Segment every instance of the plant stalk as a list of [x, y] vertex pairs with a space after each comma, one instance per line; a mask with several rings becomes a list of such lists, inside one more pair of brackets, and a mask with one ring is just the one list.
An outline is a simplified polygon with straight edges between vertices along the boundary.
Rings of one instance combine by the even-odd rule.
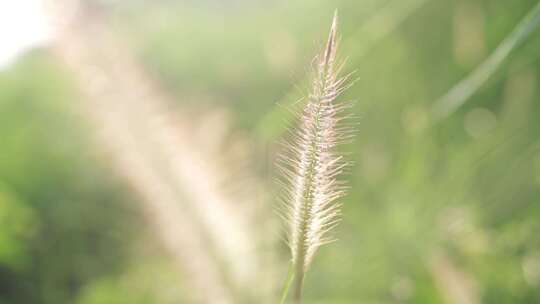
[[[302, 292], [304, 279], [305, 273], [304, 275], [303, 267], [301, 264], [300, 267], [303, 270], [299, 271], [297, 269], [297, 275], [295, 275], [294, 286], [293, 303], [297, 304], [301, 304]], [[299, 269], [298, 265], [296, 268]]]
[[290, 288], [294, 278], [294, 266], [292, 262], [292, 260], [289, 266], [288, 272], [284, 287], [282, 293], [280, 304], [285, 304], [286, 299], [288, 295], [289, 291]]

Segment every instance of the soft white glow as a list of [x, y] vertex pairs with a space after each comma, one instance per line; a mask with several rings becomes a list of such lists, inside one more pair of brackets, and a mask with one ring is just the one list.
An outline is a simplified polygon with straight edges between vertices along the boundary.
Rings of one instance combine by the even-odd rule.
[[43, 0], [15, 0], [13, 1], [0, 1], [0, 68], [3, 68], [14, 61], [18, 55], [31, 48], [44, 43], [51, 37], [51, 29], [46, 17]]

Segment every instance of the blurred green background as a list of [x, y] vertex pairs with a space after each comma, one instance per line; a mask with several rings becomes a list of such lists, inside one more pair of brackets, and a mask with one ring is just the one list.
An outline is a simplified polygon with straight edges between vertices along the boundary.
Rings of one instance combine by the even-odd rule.
[[[289, 114], [276, 104], [289, 105], [306, 93], [310, 61], [324, 42], [335, 7], [340, 11], [341, 55], [347, 58], [346, 71], [356, 71], [356, 83], [342, 98], [356, 100], [353, 110], [359, 121], [354, 142], [343, 148], [353, 163], [348, 178], [351, 188], [343, 203], [344, 220], [335, 234], [339, 241], [322, 248], [306, 278], [305, 303], [540, 303], [540, 104], [539, 75], [540, 34], [533, 33], [468, 101], [449, 117], [438, 120], [430, 115], [433, 103], [480, 64], [538, 2], [533, 0], [446, 0], [278, 1], [101, 1], [115, 32], [120, 33], [150, 73], [184, 106], [220, 107], [230, 111], [233, 131], [248, 137], [259, 166], [256, 171], [272, 190], [273, 160]], [[95, 150], [91, 129], [74, 107], [81, 98], [71, 74], [47, 48], [31, 52], [0, 72], [0, 304], [102, 304], [185, 303], [183, 281], [190, 279], [174, 271], [155, 236], [146, 224], [131, 192], [113, 173], [105, 157]], [[289, 253], [282, 243], [273, 248], [285, 264]], [[286, 275], [279, 273], [278, 284]]]

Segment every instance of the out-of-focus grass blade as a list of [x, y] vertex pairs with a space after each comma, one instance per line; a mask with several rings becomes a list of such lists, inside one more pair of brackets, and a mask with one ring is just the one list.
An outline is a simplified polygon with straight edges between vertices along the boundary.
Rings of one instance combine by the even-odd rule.
[[[365, 21], [363, 25], [348, 39], [350, 47], [345, 46], [349, 53], [354, 54], [356, 60], [365, 55], [380, 41], [395, 30], [399, 25], [419, 8], [429, 0], [393, 0], [381, 9], [374, 15]], [[287, 122], [293, 118], [293, 111], [287, 111], [287, 109], [295, 109], [298, 107], [293, 104], [298, 98], [296, 89], [283, 96], [285, 97], [277, 103], [282, 106], [276, 108], [261, 119], [257, 129], [260, 136], [265, 140], [276, 138], [286, 129], [286, 123], [282, 123], [284, 119]], [[300, 102], [297, 106], [301, 106]]]
[[487, 59], [465, 78], [458, 83], [444, 95], [435, 102], [432, 109], [433, 114], [436, 119], [442, 119], [449, 116], [454, 112], [470, 98], [497, 70], [512, 51], [516, 48], [537, 28], [540, 23], [540, 1], [519, 23], [514, 29], [503, 41]]
[[[427, 0], [394, 0], [385, 5], [381, 10], [365, 21], [363, 25], [347, 40], [352, 42], [352, 48], [347, 48], [348, 52], [349, 52], [358, 58], [363, 56], [369, 52], [377, 43], [379, 41], [391, 33], [405, 20], [424, 4]], [[360, 41], [363, 43], [358, 43]]]

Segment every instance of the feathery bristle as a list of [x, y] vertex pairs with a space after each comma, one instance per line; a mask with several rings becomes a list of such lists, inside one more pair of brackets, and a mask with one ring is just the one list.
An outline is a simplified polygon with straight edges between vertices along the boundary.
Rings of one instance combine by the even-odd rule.
[[342, 172], [346, 164], [341, 156], [336, 153], [335, 149], [347, 136], [348, 130], [340, 125], [344, 118], [339, 114], [349, 105], [344, 103], [337, 103], [336, 99], [347, 87], [346, 83], [349, 76], [339, 77], [341, 66], [336, 63], [337, 45], [337, 12], [334, 17], [326, 46], [322, 52], [315, 59], [314, 75], [312, 83], [312, 88], [307, 102], [299, 116], [299, 126], [291, 132], [291, 140], [287, 145], [288, 151], [281, 158], [280, 167], [282, 171], [286, 192], [283, 198], [284, 216], [289, 225], [288, 243], [291, 249], [293, 263], [298, 272], [306, 272], [318, 248], [331, 240], [326, 233], [336, 226], [339, 221], [340, 204], [336, 201], [344, 195], [344, 185], [336, 179]]

